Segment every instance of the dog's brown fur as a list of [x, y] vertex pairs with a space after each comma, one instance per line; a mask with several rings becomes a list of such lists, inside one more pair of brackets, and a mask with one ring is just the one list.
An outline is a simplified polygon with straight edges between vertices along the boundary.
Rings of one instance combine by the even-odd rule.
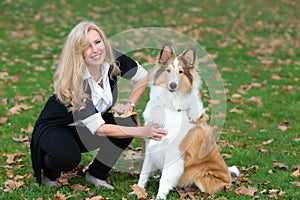
[[226, 186], [231, 186], [231, 176], [228, 167], [224, 161], [221, 157], [219, 148], [215, 141], [212, 131], [212, 129], [207, 123], [208, 116], [204, 113], [197, 121], [195, 127], [190, 130], [181, 143], [179, 147], [182, 152], [184, 152], [184, 158], [185, 162], [184, 171], [179, 181], [179, 185], [186, 187], [194, 184], [203, 192], [213, 195], [218, 192]]

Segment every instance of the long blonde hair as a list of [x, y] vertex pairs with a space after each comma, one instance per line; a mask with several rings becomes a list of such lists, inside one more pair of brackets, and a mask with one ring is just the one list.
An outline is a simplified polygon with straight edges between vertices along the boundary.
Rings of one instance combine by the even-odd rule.
[[115, 59], [113, 55], [112, 49], [110, 44], [104, 33], [95, 23], [87, 21], [81, 22], [72, 29], [67, 38], [63, 47], [57, 69], [54, 75], [54, 85], [55, 93], [57, 97], [68, 109], [68, 110], [73, 112], [77, 110], [84, 109], [86, 100], [91, 97], [87, 94], [86, 94], [84, 90], [83, 77], [84, 72], [87, 67], [84, 60], [82, 53], [85, 50], [89, 47], [88, 32], [91, 30], [96, 30], [99, 34], [104, 42], [106, 53], [105, 61], [111, 65], [110, 72], [110, 78], [111, 78], [120, 74], [120, 70], [116, 64]]

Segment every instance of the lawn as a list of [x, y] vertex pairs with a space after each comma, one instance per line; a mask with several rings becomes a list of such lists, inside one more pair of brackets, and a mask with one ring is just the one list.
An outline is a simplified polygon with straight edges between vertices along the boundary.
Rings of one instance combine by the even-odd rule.
[[[229, 190], [225, 190], [215, 195], [215, 199], [300, 199], [300, 161], [299, 157], [300, 147], [300, 58], [300, 2], [291, 0], [255, 0], [251, 1], [241, 0], [228, 1], [224, 0], [180, 1], [124, 1], [120, 0], [108, 1], [81, 0], [49, 1], [3, 0], [0, 4], [1, 15], [0, 22], [0, 45], [1, 49], [0, 70], [0, 156], [0, 199], [92, 199], [138, 199], [127, 194], [132, 191], [131, 186], [137, 183], [139, 173], [126, 168], [113, 170], [110, 175], [110, 180], [116, 190], [97, 189], [85, 181], [76, 171], [65, 174], [61, 188], [50, 188], [37, 185], [31, 166], [29, 145], [33, 126], [46, 100], [53, 92], [52, 76], [64, 41], [69, 31], [81, 20], [92, 20], [101, 26], [110, 39], [124, 31], [148, 27], [164, 28], [181, 34], [195, 41], [209, 54], [215, 65], [214, 69], [220, 73], [218, 81], [222, 84], [226, 97], [223, 105], [226, 110], [222, 115], [226, 121], [221, 125], [218, 143], [222, 148], [221, 152], [227, 164], [238, 166], [242, 173], [240, 178]], [[132, 50], [126, 53], [146, 66], [154, 62], [159, 50], [151, 48], [134, 49], [129, 41], [117, 41]], [[220, 102], [215, 100], [209, 84], [215, 80], [211, 77], [203, 77], [202, 98], [210, 116], [213, 110]], [[168, 199], [193, 198], [201, 198], [201, 194], [183, 194], [172, 190]], [[149, 200], [156, 194], [159, 179], [151, 179], [147, 188]], [[139, 153], [139, 140], [136, 139], [127, 151]], [[147, 100], [148, 89], [138, 107], [140, 117]], [[85, 154], [79, 168], [87, 165], [92, 158], [92, 154]], [[129, 83], [119, 90], [122, 94], [120, 101], [127, 96]], [[145, 42], [152, 38], [156, 38], [155, 33], [150, 36], [145, 35]], [[199, 66], [199, 72], [204, 74]]]

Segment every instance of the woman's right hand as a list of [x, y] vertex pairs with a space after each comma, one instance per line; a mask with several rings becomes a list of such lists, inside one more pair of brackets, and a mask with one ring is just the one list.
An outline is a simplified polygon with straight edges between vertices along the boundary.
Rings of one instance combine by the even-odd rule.
[[147, 138], [154, 139], [152, 140], [160, 141], [162, 138], [163, 137], [167, 135], [167, 131], [162, 129], [163, 127], [163, 125], [152, 123], [148, 123], [144, 128], [143, 136]]

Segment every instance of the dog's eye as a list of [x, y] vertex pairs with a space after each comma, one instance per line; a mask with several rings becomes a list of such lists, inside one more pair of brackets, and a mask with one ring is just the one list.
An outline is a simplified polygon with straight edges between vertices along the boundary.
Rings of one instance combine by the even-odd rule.
[[172, 71], [169, 69], [165, 70], [169, 73]]
[[181, 70], [180, 69], [179, 74], [182, 74], [184, 72]]

